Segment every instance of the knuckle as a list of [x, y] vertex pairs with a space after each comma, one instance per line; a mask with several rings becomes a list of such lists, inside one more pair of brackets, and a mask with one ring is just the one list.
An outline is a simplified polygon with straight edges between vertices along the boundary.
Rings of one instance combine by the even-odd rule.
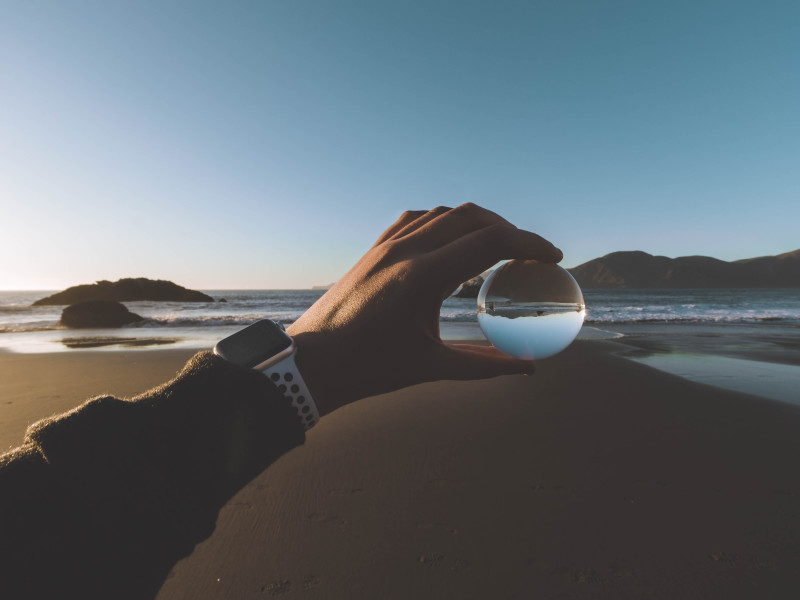
[[380, 245], [377, 254], [377, 262], [380, 264], [390, 264], [396, 262], [404, 252], [404, 245], [402, 239], [396, 239], [394, 240], [388, 240]]
[[486, 226], [496, 223], [501, 223], [508, 224], [507, 221], [495, 213], [472, 202], [468, 202], [457, 207], [454, 212], [460, 216]]
[[473, 214], [483, 212], [486, 210], [476, 204], [471, 202], [467, 202], [458, 206], [456, 210], [457, 210], [461, 213], [469, 214]]

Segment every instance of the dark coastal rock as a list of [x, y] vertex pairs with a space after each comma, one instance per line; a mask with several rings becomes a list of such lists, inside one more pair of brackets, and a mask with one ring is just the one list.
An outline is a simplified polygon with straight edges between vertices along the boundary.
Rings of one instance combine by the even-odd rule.
[[453, 297], [464, 298], [477, 298], [480, 289], [484, 282], [483, 277], [479, 275], [462, 284], [460, 290], [453, 295]]
[[800, 287], [800, 250], [774, 256], [767, 256], [728, 262], [705, 256], [689, 256], [674, 258], [655, 256], [639, 251], [615, 252], [590, 261], [569, 270], [582, 288], [678, 289], [705, 288], [789, 288]]
[[91, 284], [78, 285], [34, 302], [33, 306], [44, 305], [65, 305], [94, 300], [106, 300], [119, 302], [132, 301], [167, 301], [190, 302], [213, 302], [213, 298], [201, 292], [185, 288], [169, 281], [161, 280], [152, 280], [145, 278], [126, 278], [113, 282], [104, 280]]
[[102, 328], [119, 327], [134, 322], [144, 320], [141, 316], [131, 312], [122, 304], [118, 302], [105, 300], [93, 300], [70, 305], [62, 311], [60, 324], [69, 328]]

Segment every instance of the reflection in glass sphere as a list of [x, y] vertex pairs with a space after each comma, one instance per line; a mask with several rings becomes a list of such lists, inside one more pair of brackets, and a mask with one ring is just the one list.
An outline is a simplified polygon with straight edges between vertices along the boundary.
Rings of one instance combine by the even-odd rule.
[[481, 329], [492, 344], [505, 353], [518, 358], [529, 359], [540, 359], [552, 356], [563, 350], [574, 340], [581, 328], [585, 315], [585, 307], [583, 295], [575, 279], [565, 270], [557, 265], [532, 261], [514, 260], [503, 265], [490, 274], [480, 289], [478, 296], [478, 319]]

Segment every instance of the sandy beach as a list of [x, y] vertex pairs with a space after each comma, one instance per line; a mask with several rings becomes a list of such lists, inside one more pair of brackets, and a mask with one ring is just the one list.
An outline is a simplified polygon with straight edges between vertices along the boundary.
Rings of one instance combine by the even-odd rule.
[[[632, 348], [611, 340], [578, 341], [562, 354], [541, 363], [536, 374], [472, 382], [442, 382], [423, 385], [365, 400], [329, 415], [310, 433], [306, 444], [283, 457], [238, 494], [220, 513], [215, 533], [175, 567], [158, 596], [162, 599], [192, 598], [795, 598], [800, 592], [800, 473], [794, 464], [800, 453], [800, 407], [687, 381], [622, 357]], [[17, 446], [29, 422], [68, 409], [99, 392], [129, 397], [169, 378], [193, 352], [183, 348], [107, 352], [86, 350], [45, 354], [0, 353], [0, 448]]]

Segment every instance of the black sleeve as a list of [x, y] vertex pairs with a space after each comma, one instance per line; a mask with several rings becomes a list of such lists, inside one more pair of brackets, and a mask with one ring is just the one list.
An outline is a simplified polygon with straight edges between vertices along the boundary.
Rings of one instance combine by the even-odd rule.
[[39, 422], [29, 428], [23, 445], [0, 458], [0, 597], [153, 598], [174, 564], [213, 531], [218, 511], [232, 495], [283, 453], [304, 442], [304, 431], [293, 408], [263, 374], [238, 367], [206, 351], [195, 356], [173, 381], [128, 401], [104, 396], [92, 399], [71, 412]]

